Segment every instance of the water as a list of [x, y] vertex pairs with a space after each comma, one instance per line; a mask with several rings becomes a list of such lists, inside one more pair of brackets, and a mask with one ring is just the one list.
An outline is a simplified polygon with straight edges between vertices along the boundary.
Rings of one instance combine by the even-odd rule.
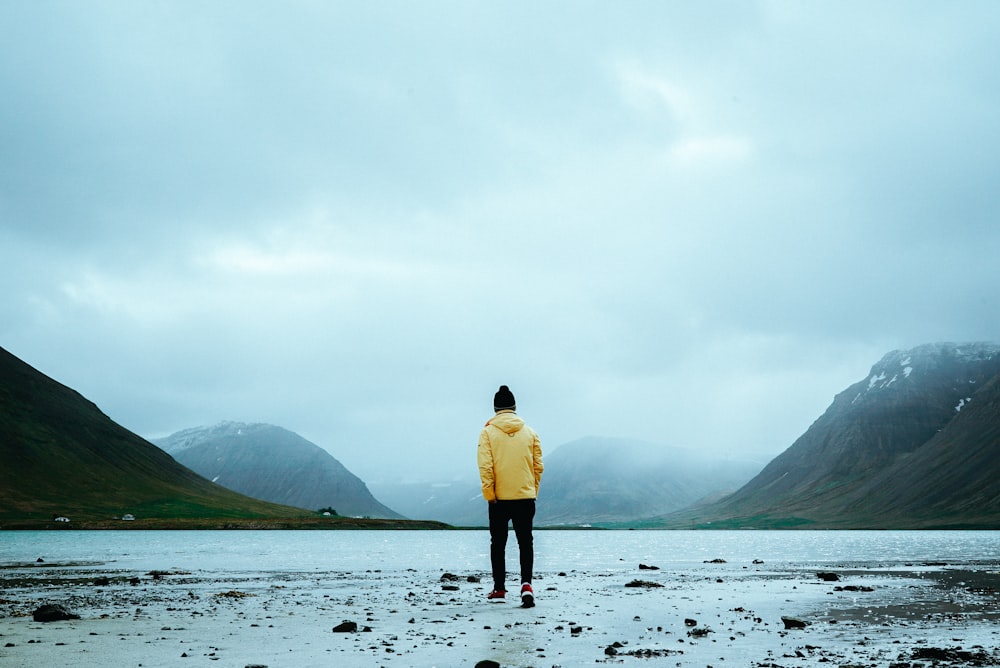
[[[48, 564], [70, 562], [133, 570], [174, 569], [211, 572], [283, 572], [392, 570], [489, 570], [488, 535], [485, 531], [51, 531], [0, 531], [0, 566], [34, 563], [40, 557]], [[1000, 560], [1000, 531], [609, 531], [535, 531], [536, 572], [583, 571], [615, 571], [635, 568], [637, 561], [666, 568], [685, 568], [716, 558], [737, 566], [761, 560], [768, 564], [816, 566], [854, 563], [887, 566], [908, 563], [939, 562], [957, 563]], [[514, 559], [515, 541], [511, 533], [508, 549]]]

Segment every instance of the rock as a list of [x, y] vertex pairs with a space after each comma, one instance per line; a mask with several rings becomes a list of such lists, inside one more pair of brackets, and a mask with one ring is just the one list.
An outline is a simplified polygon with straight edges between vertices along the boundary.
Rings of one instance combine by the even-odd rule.
[[94, 581], [94, 586], [106, 586], [110, 585], [110, 579], [107, 577], [97, 577]]
[[455, 581], [460, 580], [458, 576], [449, 572], [446, 572], [440, 576], [440, 581], [444, 582], [449, 581]]
[[652, 565], [648, 565], [640, 563], [639, 565], [639, 569], [642, 570], [659, 570], [661, 569], [657, 566]]
[[33, 613], [33, 618], [35, 622], [48, 622], [80, 619], [80, 616], [71, 612], [61, 605], [46, 604], [39, 607]]
[[840, 577], [838, 574], [829, 572], [817, 572], [817, 577], [822, 580], [827, 581], [839, 581]]
[[478, 576], [471, 575], [467, 577], [467, 582], [472, 583], [480, 583], [482, 579]]
[[684, 622], [686, 626], [693, 627], [697, 625], [697, 621], [695, 619], [689, 618], [685, 618]]
[[719, 558], [714, 558], [716, 559], [708, 560], [707, 560], [702, 563], [723, 564], [727, 563], [725, 559]]
[[834, 588], [834, 591], [864, 592], [871, 592], [875, 590], [871, 587], [867, 586], [849, 585], [844, 586], [838, 586]]
[[697, 638], [707, 636], [711, 631], [711, 629], [707, 627], [699, 627], [689, 630], [687, 633], [688, 636]]
[[647, 581], [639, 580], [637, 579], [623, 585], [626, 587], [639, 588], [660, 588], [664, 585], [658, 583]]
[[570, 631], [572, 635], [576, 635], [581, 634], [583, 629], [582, 626], [571, 626]]
[[447, 591], [458, 591], [460, 590], [459, 586], [455, 585], [442, 585], [442, 590]]
[[332, 628], [332, 632], [337, 633], [350, 633], [357, 632], [358, 628], [358, 623], [351, 621], [345, 621]]
[[613, 645], [610, 645], [605, 648], [604, 653], [609, 656], [614, 656], [618, 654], [617, 648]]
[[491, 660], [483, 660], [475, 663], [475, 668], [500, 668], [500, 664], [498, 662]]
[[805, 628], [808, 624], [808, 622], [792, 617], [786, 616], [782, 616], [781, 619], [786, 629], [800, 629]]

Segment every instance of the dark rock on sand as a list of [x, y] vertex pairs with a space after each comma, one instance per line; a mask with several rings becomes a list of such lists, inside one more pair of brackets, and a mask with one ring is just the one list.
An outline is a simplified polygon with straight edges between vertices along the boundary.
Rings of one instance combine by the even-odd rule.
[[350, 633], [357, 632], [358, 628], [358, 623], [351, 621], [345, 621], [332, 628], [332, 632], [337, 633]]
[[659, 570], [661, 569], [657, 566], [653, 565], [648, 565], [640, 563], [639, 565], [639, 569], [642, 570]]
[[500, 668], [500, 664], [498, 662], [491, 660], [483, 660], [475, 663], [475, 668]]
[[782, 616], [781, 619], [784, 624], [785, 629], [800, 629], [805, 628], [808, 624], [808, 622], [797, 618], [786, 616]]
[[624, 585], [625, 587], [640, 588], [658, 588], [663, 587], [663, 585], [655, 582], [640, 580], [636, 579], [629, 582]]
[[689, 618], [685, 618], [684, 622], [686, 626], [693, 627], [697, 625], [697, 621], [695, 619]]
[[937, 662], [946, 662], [964, 665], [982, 666], [987, 665], [998, 665], [996, 658], [987, 653], [981, 648], [974, 651], [963, 650], [961, 647], [951, 648], [921, 647], [913, 650], [911, 656], [912, 660], [925, 660]]
[[93, 581], [94, 586], [106, 586], [110, 585], [110, 578], [101, 576], [103, 577], [98, 577]]
[[39, 607], [33, 613], [33, 618], [35, 622], [48, 622], [80, 619], [80, 616], [71, 612], [61, 605], [53, 604], [47, 604]]
[[829, 572], [817, 572], [817, 577], [824, 581], [839, 581], [840, 577], [838, 574]]
[[834, 591], [864, 592], [871, 592], [875, 590], [871, 587], [867, 586], [849, 585], [844, 586], [838, 586], [834, 588]]

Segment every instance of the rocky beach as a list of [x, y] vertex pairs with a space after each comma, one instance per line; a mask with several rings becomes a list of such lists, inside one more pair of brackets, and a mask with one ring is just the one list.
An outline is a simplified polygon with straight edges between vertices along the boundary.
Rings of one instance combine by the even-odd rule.
[[535, 580], [536, 608], [520, 608], [512, 592], [507, 603], [487, 603], [489, 577], [487, 571], [452, 571], [446, 564], [350, 571], [200, 571], [171, 568], [133, 571], [96, 563], [38, 561], [5, 564], [0, 573], [0, 664], [9, 668], [50, 667], [269, 666], [532, 666], [629, 665], [793, 667], [798, 666], [863, 666], [1000, 665], [1000, 575], [997, 562], [844, 563], [818, 570], [813, 566], [770, 562], [765, 554], [749, 563], [730, 563], [721, 557], [668, 568], [622, 556], [618, 568], [538, 572]]

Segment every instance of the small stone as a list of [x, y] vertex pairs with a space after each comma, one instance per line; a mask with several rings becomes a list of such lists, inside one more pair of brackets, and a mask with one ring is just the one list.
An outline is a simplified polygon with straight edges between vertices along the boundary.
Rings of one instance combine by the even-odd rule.
[[806, 621], [802, 620], [792, 617], [786, 616], [782, 616], [781, 619], [786, 629], [801, 629], [806, 627], [808, 623]]
[[636, 579], [624, 585], [625, 587], [638, 588], [660, 588], [664, 586], [658, 583]]
[[500, 668], [500, 664], [498, 662], [491, 660], [481, 660], [475, 664], [475, 668]]
[[33, 613], [33, 620], [36, 622], [48, 622], [80, 619], [80, 616], [71, 612], [61, 605], [46, 604], [39, 607]]
[[684, 621], [685, 625], [691, 627], [697, 626], [697, 621], [694, 619], [690, 618], [686, 618]]
[[358, 628], [358, 623], [351, 621], [345, 621], [332, 628], [332, 632], [337, 633], [350, 633], [357, 632]]
[[829, 572], [817, 572], [817, 577], [822, 580], [827, 581], [839, 581], [840, 577], [838, 574]]

